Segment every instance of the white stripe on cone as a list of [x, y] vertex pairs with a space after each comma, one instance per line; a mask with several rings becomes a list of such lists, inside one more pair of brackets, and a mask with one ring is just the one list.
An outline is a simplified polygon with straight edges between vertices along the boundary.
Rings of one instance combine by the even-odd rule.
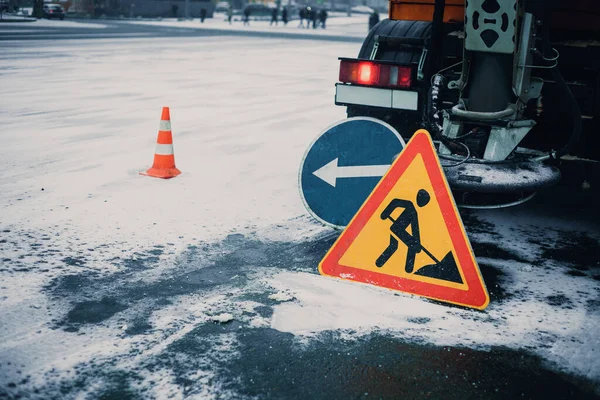
[[171, 124], [170, 120], [161, 120], [159, 126], [159, 130], [164, 131], [170, 131], [171, 129]]
[[155, 153], [157, 155], [174, 155], [174, 151], [173, 146], [172, 144], [156, 144], [156, 148]]

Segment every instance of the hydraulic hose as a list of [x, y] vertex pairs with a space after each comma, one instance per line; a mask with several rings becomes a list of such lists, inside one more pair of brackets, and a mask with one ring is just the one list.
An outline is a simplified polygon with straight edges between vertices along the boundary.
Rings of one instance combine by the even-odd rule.
[[473, 120], [486, 121], [491, 121], [500, 119], [508, 117], [514, 114], [515, 112], [514, 108], [506, 108], [505, 110], [494, 112], [482, 112], [468, 111], [464, 110], [462, 105], [455, 105], [452, 109], [452, 113], [457, 116], [464, 118]]
[[430, 103], [430, 116], [433, 120], [433, 124], [437, 135], [442, 136], [443, 128], [443, 122], [441, 118], [441, 114], [439, 108], [439, 102], [440, 92], [442, 88], [445, 83], [445, 78], [441, 75], [438, 74], [433, 77], [431, 86], [429, 99]]
[[435, 136], [435, 138], [445, 145], [445, 146], [453, 151], [457, 151], [466, 149], [467, 154], [466, 158], [457, 164], [447, 165], [447, 167], [453, 166], [457, 166], [465, 162], [470, 156], [470, 151], [468, 147], [460, 142], [456, 142], [448, 138], [443, 135], [443, 126], [442, 113], [439, 107], [439, 102], [442, 88], [445, 86], [446, 79], [440, 74], [435, 74], [432, 79], [432, 84], [429, 92], [428, 107], [429, 121], [427, 125], [431, 126], [431, 130]]
[[[558, 159], [571, 151], [578, 142], [581, 136], [582, 128], [582, 121], [581, 112], [578, 103], [559, 70], [557, 62], [556, 65], [551, 69], [552, 75], [558, 86], [563, 93], [565, 98], [569, 105], [572, 116], [572, 120], [573, 128], [572, 133], [567, 143], [559, 150], [551, 152], [548, 158]], [[550, 28], [552, 8], [550, 5], [544, 8], [544, 14], [542, 20], [542, 35], [543, 53], [545, 58], [552, 58], [552, 49], [550, 37]]]

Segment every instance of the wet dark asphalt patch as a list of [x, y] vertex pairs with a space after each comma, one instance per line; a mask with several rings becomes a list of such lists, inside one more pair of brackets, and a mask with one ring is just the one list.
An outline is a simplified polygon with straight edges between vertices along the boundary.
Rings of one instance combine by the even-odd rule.
[[126, 328], [125, 333], [130, 336], [143, 334], [147, 333], [151, 331], [153, 327], [148, 321], [151, 314], [148, 312], [145, 314], [143, 314], [136, 317], [131, 321], [131, 325]]
[[66, 323], [73, 324], [97, 323], [103, 321], [111, 317], [115, 314], [127, 308], [115, 299], [110, 297], [104, 297], [98, 301], [86, 301], [78, 303], [66, 316]]
[[[72, 380], [65, 380], [61, 381], [59, 388], [60, 393], [65, 396], [73, 392], [78, 392], [87, 388], [95, 382], [102, 382], [101, 386], [98, 391], [93, 397], [104, 400], [116, 400], [143, 399], [146, 388], [139, 388], [137, 387], [143, 380], [139, 374], [134, 371], [126, 370], [115, 368], [111, 368], [101, 364], [91, 364], [88, 368], [84, 368], [81, 364], [76, 370], [76, 378]], [[42, 394], [45, 391], [41, 390]]]
[[476, 258], [483, 258], [481, 257], [503, 260], [510, 260], [519, 262], [524, 263], [529, 263], [529, 261], [523, 258], [516, 254], [505, 249], [494, 243], [486, 243], [471, 241], [471, 245]]
[[[53, 280], [45, 289], [49, 296], [57, 301], [69, 301], [72, 305], [65, 319], [56, 323], [56, 327], [71, 331], [82, 325], [101, 322], [115, 314], [143, 301], [145, 304], [140, 312], [149, 316], [151, 312], [162, 307], [165, 301], [176, 296], [204, 292], [220, 287], [246, 287], [248, 277], [257, 267], [310, 272], [317, 273], [317, 264], [332, 244], [335, 238], [298, 243], [276, 242], [263, 242], [234, 233], [220, 243], [193, 245], [175, 261], [177, 273], [173, 274], [173, 270], [153, 282], [146, 282], [141, 279], [145, 271], [154, 267], [159, 261], [158, 256], [137, 253], [134, 259], [112, 259], [122, 268], [118, 271], [108, 275], [90, 271], [64, 276]], [[268, 293], [250, 293], [242, 294], [243, 300], [253, 300], [264, 304], [266, 308], [260, 310], [263, 317], [273, 312], [266, 309], [277, 303], [268, 299]], [[147, 327], [151, 324], [138, 317], [135, 321], [129, 321], [127, 325]], [[132, 329], [127, 331], [133, 334], [147, 331], [147, 329]], [[114, 302], [115, 306], [111, 308], [107, 302]], [[161, 249], [154, 249], [156, 254]]]
[[116, 265], [122, 265], [125, 269], [130, 270], [143, 270], [152, 268], [152, 266], [157, 264], [160, 260], [159, 256], [163, 253], [163, 250], [159, 248], [155, 248], [150, 250], [145, 253], [138, 252], [134, 253], [132, 257], [124, 258], [117, 257], [111, 260], [112, 263]]
[[76, 266], [78, 267], [85, 266], [86, 262], [85, 258], [81, 257], [65, 257], [62, 261], [66, 264], [70, 266]]
[[475, 211], [466, 209], [460, 209], [460, 215], [461, 219], [469, 235], [478, 234], [483, 234], [495, 236], [500, 236], [496, 231], [494, 224], [488, 222], [481, 219], [476, 216]]
[[[342, 340], [333, 332], [322, 341], [312, 342], [305, 350], [290, 346], [290, 338], [279, 332], [272, 331], [270, 343], [280, 343], [284, 346], [273, 346], [273, 352], [261, 345], [261, 332], [253, 331], [239, 337], [242, 348], [241, 354], [247, 354], [244, 348], [262, 349], [260, 358], [247, 358], [232, 362], [233, 373], [239, 373], [246, 385], [246, 394], [268, 393], [265, 398], [287, 397], [291, 386], [298, 396], [290, 396], [297, 398], [397, 398], [402, 395], [407, 396], [443, 398], [447, 399], [472, 397], [478, 393], [484, 398], [547, 397], [576, 397], [585, 398], [585, 392], [558, 375], [545, 369], [538, 358], [496, 347], [489, 352], [457, 348], [438, 347], [406, 343], [384, 336], [375, 335], [352, 342]], [[274, 386], [260, 380], [260, 375], [271, 370], [279, 371], [280, 385]]]
[[581, 271], [587, 271], [591, 269], [600, 270], [600, 241], [591, 237], [584, 233], [572, 231], [560, 231], [558, 233], [560, 240], [556, 241], [553, 247], [547, 246], [543, 246], [542, 259], [551, 259], [571, 266], [575, 269]]
[[561, 293], [555, 295], [547, 296], [546, 299], [547, 304], [548, 304], [554, 307], [558, 307], [568, 309], [572, 309], [573, 307], [573, 302], [567, 297], [563, 294]]
[[419, 324], [426, 324], [430, 322], [431, 320], [430, 318], [426, 317], [411, 317], [413, 318], [408, 318], [407, 321], [412, 323]]
[[578, 277], [586, 277], [587, 275], [579, 270], [575, 269], [571, 269], [566, 272], [567, 275]]
[[[480, 351], [463, 348], [439, 347], [404, 342], [390, 337], [375, 334], [352, 341], [345, 340], [335, 332], [325, 332], [308, 344], [299, 344], [293, 335], [267, 328], [241, 330], [234, 326], [224, 332], [238, 332], [236, 352], [238, 356], [215, 361], [222, 377], [221, 385], [243, 398], [278, 399], [309, 399], [394, 398], [436, 398], [453, 399], [476, 398], [498, 399], [515, 398], [566, 398], [589, 399], [594, 398], [587, 385], [571, 377], [550, 371], [538, 357], [503, 348], [494, 348], [489, 351]], [[180, 380], [186, 381], [186, 376], [194, 373], [194, 368], [188, 364], [189, 360], [197, 360], [209, 352], [209, 338], [211, 334], [219, 334], [220, 327], [210, 327], [192, 332], [169, 348], [169, 363], [185, 360], [185, 364], [172, 369], [186, 373]], [[187, 390], [194, 392], [193, 386]]]
[[[83, 363], [76, 366], [76, 378], [60, 380], [60, 394], [70, 397], [95, 382], [102, 382], [93, 398], [120, 399], [143, 399], [155, 382], [142, 378], [143, 372], [170, 371], [173, 380], [183, 391], [184, 395], [197, 395], [205, 389], [204, 385], [221, 387], [220, 392], [234, 394], [218, 398], [255, 399], [364, 399], [423, 398], [457, 399], [472, 398], [499, 399], [515, 398], [538, 399], [544, 398], [585, 400], [597, 398], [590, 383], [570, 375], [554, 371], [539, 358], [526, 352], [497, 347], [485, 351], [456, 347], [443, 347], [407, 342], [377, 333], [351, 340], [343, 339], [338, 332], [323, 332], [308, 343], [299, 342], [294, 335], [268, 328], [250, 328], [235, 321], [227, 324], [209, 323], [198, 326], [157, 354], [149, 358], [132, 370], [125, 371], [116, 367], [112, 361]], [[56, 392], [54, 383], [36, 390], [42, 393]], [[208, 380], [199, 381], [196, 377], [203, 372], [212, 374]], [[225, 353], [214, 350], [218, 346], [226, 348]]]
[[486, 287], [490, 298], [490, 302], [499, 303], [508, 300], [513, 297], [513, 294], [507, 291], [505, 282], [502, 278], [506, 275], [500, 270], [490, 265], [482, 263], [478, 263]]

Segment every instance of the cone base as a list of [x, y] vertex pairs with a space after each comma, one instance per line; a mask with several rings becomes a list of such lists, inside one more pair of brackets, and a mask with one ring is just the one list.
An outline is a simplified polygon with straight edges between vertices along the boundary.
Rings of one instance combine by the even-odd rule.
[[156, 168], [152, 167], [145, 172], [140, 172], [140, 176], [141, 175], [159, 178], [166, 179], [175, 177], [181, 173], [181, 171], [174, 167], [172, 168]]

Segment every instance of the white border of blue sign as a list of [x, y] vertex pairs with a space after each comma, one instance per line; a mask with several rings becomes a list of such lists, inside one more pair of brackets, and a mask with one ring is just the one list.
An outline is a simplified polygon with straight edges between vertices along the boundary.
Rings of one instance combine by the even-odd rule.
[[[311, 216], [323, 224], [333, 228], [342, 230], [346, 227], [337, 225], [325, 221], [315, 214], [309, 206], [304, 196], [302, 189], [302, 176], [304, 163], [308, 154], [318, 139], [325, 133], [331, 129], [348, 121], [363, 120], [371, 121], [383, 125], [395, 134], [404, 148], [406, 144], [399, 132], [389, 124], [376, 118], [358, 116], [360, 117], [350, 117], [336, 122], [326, 128], [315, 137], [307, 148], [302, 158], [298, 175], [298, 189], [304, 206]], [[393, 160], [390, 161], [390, 165], [391, 163]]]

